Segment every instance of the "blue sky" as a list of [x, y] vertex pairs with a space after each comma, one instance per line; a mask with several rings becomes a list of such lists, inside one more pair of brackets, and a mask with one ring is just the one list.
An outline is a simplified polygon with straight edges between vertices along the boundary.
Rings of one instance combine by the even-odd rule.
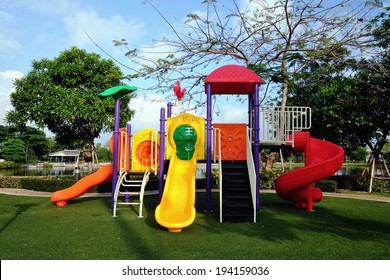
[[[73, 46], [83, 48], [89, 52], [99, 53], [103, 58], [108, 58], [87, 36], [86, 31], [99, 46], [126, 65], [126, 59], [120, 49], [114, 46], [112, 40], [119, 40], [125, 38], [133, 48], [145, 45], [153, 45], [153, 39], [174, 35], [169, 27], [153, 8], [142, 0], [0, 0], [0, 124], [4, 125], [5, 112], [12, 109], [8, 95], [13, 91], [12, 81], [16, 78], [20, 78], [31, 70], [31, 61], [46, 58], [52, 59], [57, 56], [60, 52]], [[145, 96], [141, 96], [131, 102], [130, 107], [137, 110], [132, 122], [134, 131], [147, 127], [159, 128], [159, 109], [167, 104], [164, 102], [150, 102], [160, 97], [155, 93], [151, 92]], [[205, 7], [201, 4], [202, 0], [152, 0], [153, 4], [172, 22], [181, 21], [190, 13], [201, 12]], [[220, 101], [220, 117], [215, 116], [215, 121], [232, 122], [246, 122], [247, 111], [246, 104], [236, 103], [232, 97], [227, 103], [223, 97]], [[233, 5], [231, 0], [219, 0], [218, 4]], [[98, 142], [105, 144], [109, 137], [106, 133]], [[123, 68], [124, 74], [129, 73], [129, 69]], [[384, 4], [388, 5], [390, 0], [383, 0]], [[145, 87], [145, 85], [133, 84], [138, 87]], [[239, 4], [249, 0], [238, 0]]]
[[[46, 58], [52, 59], [57, 56], [60, 52], [73, 46], [85, 49], [89, 52], [99, 53], [104, 59], [108, 57], [95, 46], [85, 33], [87, 32], [99, 46], [120, 61], [126, 64], [126, 59], [119, 49], [113, 45], [112, 40], [128, 39], [131, 48], [143, 45], [153, 45], [153, 40], [165, 36], [170, 36], [172, 33], [169, 27], [150, 5], [145, 4], [143, 0], [46, 0], [1, 0], [0, 5], [0, 105], [0, 124], [4, 125], [5, 112], [13, 108], [10, 104], [9, 95], [13, 90], [12, 81], [16, 78], [20, 78], [31, 70], [31, 61]], [[132, 101], [130, 107], [136, 109], [137, 113], [132, 121], [136, 131], [145, 127], [159, 128], [159, 109], [164, 106], [166, 102], [148, 102], [152, 99], [158, 99], [153, 92], [150, 96], [142, 97]], [[170, 20], [182, 20], [190, 13], [201, 10], [204, 6], [200, 0], [189, 1], [177, 0], [152, 0], [153, 4]], [[225, 115], [225, 121], [245, 122], [246, 113], [246, 106], [238, 106], [229, 102], [220, 109], [230, 113]], [[109, 136], [104, 134], [98, 142], [105, 143]], [[123, 68], [124, 73], [129, 73], [128, 69]], [[219, 1], [224, 2], [232, 3], [230, 1]], [[144, 86], [133, 84], [139, 87]]]

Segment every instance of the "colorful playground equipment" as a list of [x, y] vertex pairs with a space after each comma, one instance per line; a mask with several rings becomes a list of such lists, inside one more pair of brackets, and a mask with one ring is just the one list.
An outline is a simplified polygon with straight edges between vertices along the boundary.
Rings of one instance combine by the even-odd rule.
[[[195, 201], [196, 197], [195, 187], [197, 166], [201, 165], [205, 166], [206, 196], [205, 211], [212, 211], [211, 197], [212, 179], [212, 170], [218, 170], [219, 212], [220, 222], [238, 222], [247, 221], [256, 222], [256, 215], [260, 208], [260, 163], [259, 159], [260, 145], [290, 147], [305, 154], [305, 166], [283, 174], [275, 182], [277, 194], [283, 199], [292, 201], [299, 207], [312, 211], [314, 204], [322, 199], [321, 190], [312, 186], [313, 183], [328, 177], [337, 171], [343, 163], [344, 153], [342, 148], [334, 144], [310, 137], [311, 112], [309, 107], [260, 107], [259, 90], [262, 80], [256, 73], [244, 67], [236, 65], [225, 65], [210, 73], [205, 80], [205, 90], [207, 98], [206, 118], [198, 117], [188, 113], [172, 116], [172, 103], [167, 103], [167, 115], [162, 107], [160, 113], [160, 131], [149, 128], [132, 134], [130, 123], [126, 128], [119, 128], [119, 103], [122, 96], [137, 89], [133, 87], [121, 86], [110, 88], [101, 94], [102, 98], [113, 97], [116, 101], [114, 133], [110, 145], [115, 159], [112, 164], [107, 165], [77, 182], [71, 187], [54, 193], [51, 201], [59, 206], [65, 206], [68, 200], [81, 195], [93, 187], [112, 178], [112, 210], [115, 218], [120, 205], [139, 205], [138, 217], [142, 217], [143, 197], [150, 176], [156, 176], [158, 181], [159, 202], [154, 212], [156, 221], [171, 232], [179, 232], [193, 223], [196, 217]], [[214, 94], [239, 94], [246, 95], [248, 99], [248, 123], [213, 123], [212, 98]], [[174, 93], [178, 100], [182, 99], [185, 92], [177, 82], [174, 89]]]
[[197, 161], [198, 158], [204, 158], [204, 119], [185, 113], [169, 119], [168, 124], [168, 147], [171, 147], [168, 157], [170, 161], [164, 189], [161, 201], [155, 211], [155, 216], [156, 220], [160, 225], [165, 227], [171, 232], [179, 232], [184, 228], [192, 224], [195, 219], [196, 214], [195, 205], [195, 185]]

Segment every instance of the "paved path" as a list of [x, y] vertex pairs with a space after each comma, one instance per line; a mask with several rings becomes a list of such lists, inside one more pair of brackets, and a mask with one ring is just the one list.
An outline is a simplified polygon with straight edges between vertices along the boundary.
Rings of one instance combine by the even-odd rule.
[[[390, 197], [377, 195], [373, 194], [365, 194], [335, 193], [329, 193], [325, 192], [322, 194], [326, 197], [332, 197], [347, 198], [364, 200], [377, 201], [385, 202], [390, 203]], [[13, 195], [25, 196], [46, 197], [51, 197], [53, 193], [49, 192], [43, 192], [12, 188], [0, 188], [0, 194]], [[86, 193], [80, 197], [109, 197], [112, 195], [109, 193]], [[261, 190], [261, 192], [266, 193], [275, 193], [275, 190]], [[152, 194], [157, 194], [156, 190], [149, 193]]]

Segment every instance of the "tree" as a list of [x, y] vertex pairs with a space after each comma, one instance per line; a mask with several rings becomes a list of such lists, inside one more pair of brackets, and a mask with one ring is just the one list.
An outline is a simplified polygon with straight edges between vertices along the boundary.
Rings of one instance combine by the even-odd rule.
[[14, 138], [16, 137], [21, 140], [24, 144], [26, 148], [25, 150], [26, 154], [26, 161], [39, 159], [48, 153], [48, 140], [45, 135], [44, 131], [38, 129], [30, 126], [27, 126], [22, 129], [15, 126], [0, 126], [0, 144], [6, 141], [10, 138]]
[[19, 135], [20, 140], [22, 140], [26, 147], [26, 153], [30, 155], [26, 158], [27, 161], [39, 159], [48, 154], [48, 140], [44, 131], [38, 129], [30, 126], [27, 126]]
[[367, 158], [368, 154], [367, 149], [363, 147], [359, 147], [359, 148], [351, 153], [351, 158], [352, 160], [361, 161], [365, 162]]
[[99, 142], [96, 147], [97, 156], [101, 162], [108, 162], [112, 161], [112, 154], [109, 148], [107, 147], [102, 146]]
[[369, 114], [373, 122], [370, 127], [371, 139], [367, 139], [367, 144], [370, 148], [376, 160], [378, 160], [380, 154], [390, 134], [390, 74], [390, 6], [385, 11], [379, 14], [368, 27], [373, 30], [373, 35], [376, 40], [374, 46], [380, 50], [378, 55], [368, 59], [362, 59], [356, 68], [357, 73], [356, 78], [359, 82], [359, 87], [361, 92], [370, 97], [370, 102], [366, 104], [370, 110]]
[[[345, 148], [347, 153], [355, 150], [360, 146], [368, 146], [377, 160], [390, 133], [390, 83], [389, 76], [390, 62], [389, 51], [390, 32], [388, 28], [390, 20], [390, 8], [385, 13], [381, 13], [367, 27], [377, 40], [373, 46], [379, 49], [378, 54], [370, 58], [363, 59], [359, 62], [348, 64], [341, 63], [337, 60], [326, 58], [306, 65], [301, 71], [295, 75], [290, 85], [292, 90], [290, 100], [292, 105], [312, 106], [312, 127], [311, 131], [314, 136], [340, 144]], [[345, 57], [350, 53], [344, 52]]]
[[[15, 92], [11, 93], [11, 102], [14, 107], [13, 111], [7, 112], [6, 121], [22, 127], [28, 122], [32, 122], [42, 128], [46, 126], [55, 136], [57, 143], [76, 146], [93, 141], [102, 132], [112, 131], [115, 105], [113, 99], [100, 100], [98, 94], [108, 88], [120, 85], [123, 74], [119, 67], [115, 66], [112, 60], [106, 60], [94, 53], [88, 53], [84, 50], [73, 47], [71, 49], [63, 51], [59, 56], [51, 60], [44, 58], [39, 61], [33, 60], [32, 69], [25, 77], [15, 80]], [[130, 119], [134, 112], [128, 105], [133, 95], [127, 95], [121, 99], [121, 124], [124, 125]]]
[[[309, 1], [277, 1], [272, 4], [268, 1], [258, 0], [243, 1], [246, 5], [241, 7], [237, 0], [232, 0], [230, 5], [219, 5], [217, 0], [204, 0], [205, 13], [194, 13], [187, 15], [186, 21], [180, 23], [179, 27], [162, 14], [150, 1], [146, 1], [165, 21], [172, 29], [174, 37], [156, 40], [155, 46], [150, 48], [130, 48], [126, 39], [114, 40], [115, 45], [120, 46], [132, 63], [130, 79], [143, 77], [157, 81], [151, 88], [163, 92], [171, 88], [177, 79], [184, 80], [188, 85], [187, 101], [199, 100], [193, 96], [204, 89], [200, 86], [209, 67], [221, 63], [233, 62], [245, 65], [259, 74], [267, 84], [266, 89], [281, 86], [280, 97], [282, 107], [287, 103], [288, 86], [293, 74], [301, 70], [305, 65], [322, 57], [332, 57], [336, 59], [344, 59], [338, 55], [340, 48], [347, 47], [355, 50], [358, 56], [371, 39], [370, 34], [361, 31], [372, 10], [378, 8], [371, 5], [365, 5], [365, 1], [345, 0], [329, 3], [321, 0]], [[161, 54], [167, 49], [166, 55]]]
[[4, 142], [3, 141], [2, 155], [6, 161], [12, 161], [16, 163], [23, 163], [25, 160], [25, 148], [26, 148], [23, 142], [23, 141], [16, 137], [12, 138], [10, 138]]

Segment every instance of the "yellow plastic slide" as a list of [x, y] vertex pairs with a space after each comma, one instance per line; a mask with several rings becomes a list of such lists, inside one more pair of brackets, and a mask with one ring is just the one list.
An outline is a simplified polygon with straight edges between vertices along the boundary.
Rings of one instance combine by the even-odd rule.
[[183, 228], [187, 227], [193, 223], [196, 215], [195, 205], [195, 186], [196, 164], [196, 157], [194, 157], [190, 160], [180, 160], [176, 155], [172, 155], [162, 198], [161, 202], [157, 207], [155, 211], [155, 217], [157, 222], [162, 226], [166, 227], [171, 232], [180, 232]]
[[172, 146], [173, 150], [170, 156], [170, 162], [164, 189], [161, 201], [155, 211], [155, 216], [156, 220], [161, 226], [165, 227], [171, 232], [179, 232], [193, 223], [196, 215], [195, 202], [195, 186], [197, 159], [197, 155], [202, 148], [204, 141], [204, 119], [185, 113], [173, 118], [168, 122], [168, 144]]

